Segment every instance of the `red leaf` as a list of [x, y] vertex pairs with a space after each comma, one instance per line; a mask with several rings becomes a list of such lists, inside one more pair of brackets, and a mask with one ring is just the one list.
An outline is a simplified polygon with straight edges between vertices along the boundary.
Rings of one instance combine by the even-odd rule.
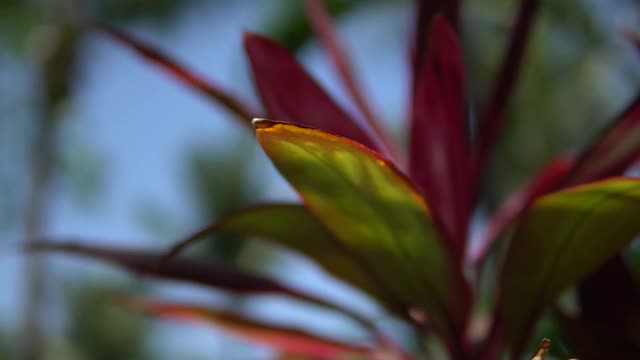
[[397, 150], [395, 145], [390, 138], [386, 135], [386, 131], [376, 118], [371, 108], [359, 86], [351, 64], [342, 44], [341, 44], [335, 28], [324, 4], [324, 0], [305, 0], [304, 2], [306, 13], [316, 34], [327, 50], [333, 63], [344, 86], [353, 101], [357, 106], [377, 136], [383, 141], [385, 146], [392, 154], [396, 154]]
[[505, 113], [517, 82], [530, 35], [540, 4], [540, 0], [521, 0], [517, 17], [511, 35], [488, 100], [479, 117], [479, 125], [476, 150], [475, 171], [480, 172], [488, 155], [501, 133], [503, 126]]
[[366, 328], [376, 331], [371, 321], [352, 311], [314, 296], [306, 294], [273, 280], [247, 272], [227, 264], [216, 263], [213, 259], [198, 257], [192, 257], [164, 259], [165, 254], [160, 252], [152, 252], [137, 250], [95, 246], [76, 243], [65, 243], [41, 242], [30, 246], [31, 251], [58, 251], [68, 254], [84, 256], [105, 261], [122, 267], [137, 274], [153, 277], [181, 281], [218, 288], [240, 294], [278, 294], [288, 296], [337, 311], [349, 317]]
[[375, 150], [380, 148], [377, 142], [331, 99], [327, 93], [318, 85], [287, 50], [271, 40], [256, 34], [245, 33], [245, 46], [252, 68], [257, 89], [267, 110], [268, 117], [291, 123], [317, 128], [331, 133], [349, 138]]
[[415, 43], [413, 64], [414, 68], [414, 86], [419, 76], [427, 53], [428, 35], [431, 23], [435, 15], [442, 12], [448, 22], [453, 28], [457, 28], [459, 16], [459, 0], [416, 0], [416, 11], [417, 15], [415, 31]]
[[312, 356], [319, 359], [336, 359], [347, 354], [365, 354], [374, 349], [363, 346], [344, 343], [315, 336], [297, 329], [277, 326], [259, 322], [236, 314], [203, 307], [199, 306], [141, 299], [131, 299], [125, 303], [153, 314], [176, 319], [196, 321], [213, 324], [229, 333], [255, 343], [269, 346], [283, 352], [306, 356]]
[[468, 147], [464, 85], [464, 71], [461, 52], [455, 32], [439, 14], [433, 20], [428, 41], [428, 51], [422, 73], [417, 81], [413, 101], [413, 110], [410, 151], [410, 168], [411, 176], [421, 188], [429, 205], [433, 210], [434, 219], [440, 228], [449, 251], [459, 264], [463, 254], [470, 211]]
[[500, 208], [494, 213], [477, 245], [469, 249], [469, 258], [471, 262], [477, 266], [480, 266], [497, 238], [512, 221], [516, 220], [533, 202], [538, 197], [554, 189], [566, 175], [574, 163], [574, 158], [570, 156], [563, 156], [554, 160], [546, 166], [524, 186], [513, 193], [507, 200], [503, 202]]
[[147, 60], [159, 66], [164, 70], [175, 77], [182, 82], [208, 97], [215, 100], [237, 115], [242, 124], [246, 126], [250, 124], [250, 120], [262, 112], [249, 105], [247, 101], [240, 99], [226, 90], [190, 70], [158, 49], [120, 30], [105, 24], [101, 24], [96, 27], [128, 47]]
[[568, 186], [578, 185], [612, 176], [621, 175], [628, 167], [634, 163], [640, 152], [640, 94], [633, 102], [597, 139], [578, 160], [574, 167], [568, 175], [563, 185]]

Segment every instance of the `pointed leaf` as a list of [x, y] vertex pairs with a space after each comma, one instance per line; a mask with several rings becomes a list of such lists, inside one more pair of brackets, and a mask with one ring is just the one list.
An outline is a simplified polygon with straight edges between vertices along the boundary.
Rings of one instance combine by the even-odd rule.
[[640, 180], [627, 178], [617, 178], [555, 192], [539, 198], [527, 212], [516, 229], [500, 273], [500, 302], [506, 333], [510, 339], [515, 353], [521, 350], [530, 329], [541, 309], [555, 299], [561, 291], [581, 280], [632, 240], [640, 231], [640, 223], [637, 217], [640, 212]]
[[456, 35], [441, 15], [436, 15], [431, 26], [425, 65], [416, 84], [413, 102], [413, 115], [411, 132], [410, 163], [411, 176], [421, 188], [433, 212], [434, 219], [441, 229], [446, 240], [447, 249], [459, 265], [463, 256], [471, 205], [470, 191], [469, 155], [466, 120], [464, 73], [461, 52]]
[[372, 322], [349, 310], [314, 296], [308, 295], [278, 282], [258, 275], [252, 274], [227, 264], [216, 263], [213, 259], [198, 257], [175, 258], [160, 262], [165, 254], [145, 251], [88, 245], [84, 245], [77, 243], [41, 242], [33, 245], [29, 248], [34, 251], [58, 251], [68, 254], [85, 256], [115, 264], [137, 274], [153, 277], [181, 281], [218, 288], [240, 294], [277, 294], [284, 295], [332, 309], [344, 314], [369, 329], [374, 329]]
[[245, 48], [251, 64], [256, 87], [267, 110], [268, 117], [292, 123], [318, 128], [331, 133], [349, 138], [373, 149], [379, 149], [377, 142], [371, 137], [346, 113], [341, 109], [311, 77], [288, 51], [270, 39], [254, 34], [246, 33], [245, 38]]
[[97, 26], [104, 32], [128, 47], [147, 60], [157, 65], [180, 81], [224, 106], [230, 111], [236, 115], [243, 125], [248, 125], [250, 120], [258, 114], [259, 110], [249, 105], [247, 101], [239, 98], [214, 83], [195, 73], [184, 66], [161, 51], [125, 32], [116, 28], [103, 24]]
[[358, 143], [317, 130], [284, 123], [279, 123], [266, 120], [254, 120], [257, 138], [263, 148], [280, 172], [300, 194], [306, 206], [353, 254], [354, 258], [402, 301], [407, 309], [415, 307], [426, 309], [433, 326], [451, 339], [463, 329], [466, 318], [466, 291], [462, 277], [457, 277], [434, 230], [422, 198], [390, 162]]
[[371, 350], [369, 347], [344, 343], [319, 337], [294, 328], [289, 328], [258, 322], [237, 314], [194, 305], [173, 303], [140, 299], [133, 299], [126, 302], [130, 305], [150, 313], [170, 318], [202, 322], [211, 324], [230, 334], [254, 343], [268, 346], [283, 352], [314, 357], [320, 359], [335, 359], [348, 354], [364, 354]]
[[[365, 271], [354, 262], [346, 248], [342, 246], [339, 240], [302, 205], [290, 204], [272, 204], [247, 208], [231, 214], [216, 222], [198, 231], [172, 247], [168, 254], [167, 258], [171, 258], [181, 251], [187, 246], [217, 231], [225, 231], [241, 235], [257, 237], [291, 249], [304, 255], [318, 264], [325, 270], [338, 278], [364, 291], [385, 304], [394, 304], [395, 300], [387, 294], [377, 280]], [[392, 310], [399, 311], [398, 304], [395, 302], [395, 306], [391, 305]]]
[[491, 247], [500, 234], [528, 208], [535, 199], [554, 189], [566, 175], [574, 163], [574, 158], [570, 156], [562, 156], [555, 159], [543, 168], [539, 173], [520, 189], [516, 190], [500, 207], [492, 217], [486, 227], [478, 245], [472, 247], [469, 251], [469, 258], [471, 262], [479, 266], [487, 256]]
[[498, 139], [504, 127], [504, 119], [510, 100], [513, 95], [523, 63], [525, 53], [540, 5], [540, 0], [521, 0], [517, 16], [494, 83], [485, 106], [479, 116], [478, 134], [474, 167], [476, 172], [480, 172], [492, 148]]
[[640, 94], [633, 102], [601, 135], [594, 143], [578, 160], [565, 181], [564, 185], [568, 186], [577, 185], [611, 176], [621, 175], [637, 158], [640, 154]]
[[347, 92], [377, 136], [381, 139], [387, 149], [394, 155], [397, 151], [395, 145], [388, 136], [382, 124], [378, 121], [364, 95], [356, 79], [355, 73], [337, 33], [328, 11], [323, 0], [305, 0], [304, 5], [306, 14], [317, 36], [327, 50], [341, 81]]

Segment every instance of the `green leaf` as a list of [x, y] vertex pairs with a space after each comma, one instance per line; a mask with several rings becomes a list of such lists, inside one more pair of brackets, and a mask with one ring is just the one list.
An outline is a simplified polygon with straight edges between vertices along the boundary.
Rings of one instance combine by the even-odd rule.
[[177, 243], [169, 250], [167, 258], [172, 258], [188, 246], [198, 240], [204, 240], [209, 235], [218, 231], [224, 231], [238, 235], [257, 237], [300, 253], [316, 263], [329, 273], [342, 280], [367, 293], [389, 307], [393, 310], [398, 310], [385, 294], [383, 289], [371, 275], [355, 264], [347, 250], [343, 247], [337, 238], [302, 205], [292, 204], [269, 204], [246, 208], [228, 215], [220, 220], [205, 227], [183, 240]]
[[582, 279], [632, 240], [640, 231], [638, 216], [640, 212], [640, 180], [627, 178], [614, 178], [552, 193], [538, 199], [525, 215], [515, 231], [500, 276], [500, 295], [501, 313], [506, 332], [516, 353], [521, 349], [539, 312], [565, 289]]
[[432, 325], [450, 340], [460, 334], [466, 321], [467, 298], [463, 281], [458, 271], [453, 271], [435, 231], [423, 199], [406, 178], [393, 165], [378, 154], [353, 141], [317, 130], [290, 124], [263, 120], [254, 120], [258, 140], [279, 171], [299, 193], [308, 209], [327, 227], [352, 254], [354, 262], [378, 279], [379, 283], [408, 309], [426, 310]]
[[250, 319], [241, 315], [214, 309], [188, 304], [172, 303], [155, 300], [135, 299], [124, 299], [125, 304], [145, 311], [152, 314], [175, 319], [197, 321], [211, 324], [232, 335], [240, 337], [253, 343], [265, 345], [292, 354], [311, 356], [320, 359], [334, 359], [341, 358], [347, 354], [363, 354], [373, 350], [372, 348], [353, 344], [348, 344], [316, 336], [297, 329], [278, 326], [260, 322]]

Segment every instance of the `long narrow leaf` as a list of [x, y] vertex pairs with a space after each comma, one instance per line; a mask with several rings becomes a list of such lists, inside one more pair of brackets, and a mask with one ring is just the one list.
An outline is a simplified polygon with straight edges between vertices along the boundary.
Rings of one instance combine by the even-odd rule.
[[476, 154], [474, 165], [476, 172], [480, 172], [493, 146], [502, 132], [505, 114], [519, 77], [525, 53], [540, 4], [540, 0], [520, 0], [520, 5], [505, 53], [501, 62], [495, 82], [492, 87], [488, 100], [479, 117], [479, 121]]
[[356, 256], [381, 282], [403, 301], [407, 309], [416, 308], [426, 310], [434, 327], [450, 341], [459, 336], [465, 327], [468, 302], [464, 279], [454, 270], [432, 225], [425, 205], [422, 198], [390, 162], [358, 143], [314, 129], [265, 120], [254, 120], [257, 138], [263, 148], [280, 172], [299, 193], [308, 209]]
[[433, 210], [434, 219], [442, 231], [448, 251], [459, 267], [464, 251], [469, 217], [471, 209], [468, 136], [466, 124], [466, 110], [464, 72], [461, 50], [458, 44], [457, 36], [441, 15], [437, 15], [433, 20], [428, 41], [428, 51], [420, 78], [416, 84], [413, 102], [413, 115], [411, 131], [410, 158], [410, 170], [411, 176], [421, 188], [429, 205]]
[[73, 242], [61, 243], [42, 242], [33, 245], [30, 249], [34, 251], [56, 251], [68, 254], [90, 257], [118, 265], [132, 272], [147, 276], [188, 282], [196, 284], [218, 288], [240, 294], [275, 294], [284, 295], [335, 310], [346, 315], [369, 329], [375, 328], [370, 321], [350, 310], [314, 296], [309, 295], [273, 280], [241, 270], [230, 265], [217, 263], [210, 259], [199, 257], [174, 258], [167, 261], [161, 262], [164, 254], [155, 252], [88, 245]]
[[369, 347], [344, 343], [319, 337], [294, 328], [289, 328], [263, 323], [249, 319], [240, 315], [194, 305], [165, 302], [145, 299], [131, 299], [125, 303], [149, 313], [169, 318], [201, 322], [213, 325], [228, 333], [239, 337], [253, 343], [268, 346], [277, 350], [293, 354], [309, 356], [320, 359], [334, 359], [350, 355], [365, 354], [373, 350]]
[[611, 176], [621, 175], [637, 158], [640, 154], [640, 93], [629, 107], [605, 130], [578, 160], [564, 182], [565, 186], [577, 185]]
[[519, 217], [533, 202], [537, 198], [554, 189], [566, 175], [571, 168], [574, 162], [573, 156], [561, 156], [548, 164], [532, 179], [520, 189], [516, 190], [501, 206], [492, 217], [486, 227], [478, 243], [470, 249], [468, 259], [477, 266], [481, 264], [488, 254], [494, 242], [507, 226]]
[[341, 80], [352, 100], [357, 106], [371, 127], [387, 148], [392, 154], [396, 154], [397, 150], [395, 145], [387, 135], [385, 130], [378, 120], [377, 120], [356, 79], [355, 73], [340, 41], [333, 23], [329, 14], [324, 4], [324, 0], [304, 0], [306, 14], [310, 21], [315, 32], [327, 50]]
[[378, 142], [364, 130], [342, 109], [327, 94], [310, 76], [287, 50], [270, 39], [255, 34], [245, 33], [245, 46], [251, 65], [254, 76], [255, 84], [265, 106], [269, 117], [287, 122], [318, 128], [328, 132], [355, 140], [372, 149], [380, 149]]
[[261, 112], [253, 106], [249, 105], [248, 101], [241, 99], [202, 76], [195, 73], [184, 66], [161, 51], [146, 43], [123, 31], [105, 24], [101, 24], [96, 27], [128, 47], [147, 60], [155, 64], [182, 82], [187, 85], [224, 106], [230, 111], [236, 115], [241, 124], [248, 126], [250, 120]]
[[288, 204], [271, 204], [247, 208], [231, 214], [203, 228], [192, 235], [174, 245], [169, 251], [165, 259], [172, 258], [188, 246], [196, 241], [204, 239], [209, 235], [218, 231], [225, 231], [241, 235], [257, 237], [291, 249], [304, 255], [314, 261], [329, 273], [363, 291], [387, 305], [394, 311], [400, 310], [396, 299], [391, 296], [378, 281], [358, 265], [349, 252], [331, 232], [323, 225], [302, 205]]
[[632, 240], [640, 231], [640, 223], [637, 217], [640, 212], [640, 179], [617, 178], [559, 191], [539, 198], [527, 212], [516, 229], [499, 275], [501, 315], [505, 325], [506, 335], [510, 338], [514, 353], [519, 353], [539, 312], [563, 290], [585, 277]]

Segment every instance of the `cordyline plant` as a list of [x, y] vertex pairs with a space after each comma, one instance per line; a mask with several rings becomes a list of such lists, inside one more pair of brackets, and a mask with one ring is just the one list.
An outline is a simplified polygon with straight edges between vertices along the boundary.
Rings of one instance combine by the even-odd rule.
[[[493, 88], [477, 112], [468, 109], [463, 61], [457, 34], [458, 1], [419, 1], [413, 50], [408, 152], [400, 148], [377, 121], [359, 88], [322, 1], [305, 1], [306, 13], [364, 121], [359, 122], [337, 105], [284, 48], [260, 35], [246, 33], [244, 43], [264, 110], [256, 109], [135, 38], [103, 24], [102, 30], [198, 91], [226, 107], [245, 125], [253, 124], [258, 142], [281, 174], [301, 196], [302, 204], [272, 204], [248, 208], [227, 216], [175, 245], [169, 252], [136, 251], [61, 242], [41, 242], [36, 249], [55, 250], [102, 259], [146, 275], [195, 283], [246, 295], [276, 293], [325, 307], [347, 315], [372, 334], [369, 343], [349, 344], [249, 319], [240, 314], [153, 299], [133, 299], [128, 302], [152, 313], [211, 322], [243, 338], [271, 346], [281, 352], [322, 359], [381, 358], [408, 359], [421, 356], [404, 349], [379, 329], [375, 321], [354, 311], [233, 266], [177, 254], [186, 246], [218, 230], [265, 239], [304, 255], [337, 278], [366, 293], [394, 317], [410, 325], [418, 339], [433, 335], [443, 342], [451, 359], [498, 359], [504, 354], [516, 359], [522, 354], [543, 311], [551, 307], [578, 353], [587, 358], [640, 359], [639, 289], [619, 253], [640, 231], [640, 180], [621, 176], [640, 156], [640, 96], [577, 157], [559, 156], [505, 201], [486, 224], [479, 246], [469, 247], [469, 224], [479, 196], [478, 191], [487, 159], [502, 130], [507, 105], [513, 91], [540, 1], [522, 0]], [[491, 292], [493, 296], [490, 325], [482, 334], [470, 330], [476, 318], [478, 277], [497, 238], [503, 250]], [[580, 311], [571, 313], [554, 304], [561, 292], [575, 286]], [[533, 358], [542, 360], [550, 344], [544, 341]], [[473, 137], [468, 127], [472, 121], [477, 130]]]

